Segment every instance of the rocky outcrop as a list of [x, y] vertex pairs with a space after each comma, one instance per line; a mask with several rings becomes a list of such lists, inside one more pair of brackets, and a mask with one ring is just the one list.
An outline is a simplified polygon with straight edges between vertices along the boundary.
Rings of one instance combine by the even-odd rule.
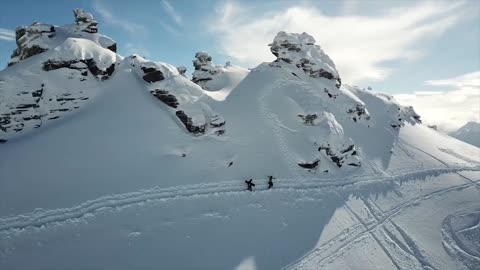
[[315, 114], [304, 114], [306, 115], [299, 114], [298, 116], [302, 119], [304, 124], [308, 126], [312, 126], [316, 125], [315, 120], [319, 119], [318, 118], [318, 115], [314, 113]]
[[[98, 30], [98, 24], [90, 13], [86, 12], [82, 9], [75, 9], [73, 11], [75, 19], [75, 24], [58, 27], [52, 25], [35, 22], [30, 26], [20, 26], [16, 28], [16, 48], [13, 52], [7, 66], [13, 65], [20, 61], [49, 50], [58, 45], [58, 43], [52, 41], [56, 35], [57, 29], [63, 29], [62, 35], [69, 37], [73, 37], [77, 38], [79, 35], [95, 42], [101, 46], [115, 52], [117, 51], [117, 44], [112, 40], [105, 36], [97, 34]], [[91, 36], [84, 33], [92, 34]]]
[[51, 93], [57, 91], [49, 91], [48, 87], [42, 83], [38, 89], [34, 90], [17, 92], [14, 100], [9, 100], [4, 103], [1, 109], [0, 118], [0, 130], [8, 137], [13, 134], [41, 127], [47, 121], [60, 118], [65, 113], [80, 108], [80, 104], [88, 100], [88, 96], [84, 95], [83, 90], [76, 94], [68, 93]]
[[398, 114], [396, 118], [391, 121], [390, 125], [393, 129], [398, 130], [402, 127], [407, 123], [414, 125], [417, 124], [421, 124], [422, 122], [421, 120], [421, 116], [417, 114], [412, 106], [404, 106], [396, 105], [397, 110]]
[[357, 156], [358, 154], [354, 144], [352, 144], [342, 149], [342, 148], [335, 149], [329, 144], [319, 146], [318, 151], [320, 152], [324, 151], [324, 152], [330, 159], [334, 163], [340, 168], [345, 164], [356, 167], [360, 167], [361, 165], [360, 161]]
[[96, 33], [98, 32], [98, 28], [97, 26], [98, 24], [94, 19], [93, 15], [89, 13], [84, 11], [83, 9], [78, 8], [73, 10], [74, 15], [75, 19], [75, 22], [82, 32], [92, 33]]
[[177, 99], [174, 95], [169, 93], [167, 90], [156, 89], [152, 91], [150, 91], [152, 94], [153, 95], [161, 101], [168, 106], [172, 108], [177, 108], [179, 105], [179, 103]]
[[175, 113], [177, 117], [180, 121], [181, 121], [187, 130], [191, 133], [195, 135], [201, 135], [205, 133], [206, 125], [195, 125], [192, 120], [192, 118], [187, 115], [184, 111], [180, 110], [179, 110]]
[[319, 166], [320, 161], [321, 160], [317, 159], [312, 162], [306, 162], [298, 163], [299, 166], [306, 169], [313, 170], [317, 169], [318, 165]]
[[79, 60], [70, 60], [66, 61], [58, 60], [48, 60], [42, 64], [42, 69], [45, 71], [49, 71], [64, 68], [81, 71], [81, 75], [85, 77], [87, 76], [86, 70], [90, 71], [91, 74], [96, 78], [102, 81], [108, 79], [112, 75], [115, 70], [115, 63], [112, 63], [108, 68], [104, 69], [100, 69], [94, 59], [84, 59]]
[[204, 89], [209, 90], [206, 85], [208, 81], [211, 81], [215, 77], [219, 75], [222, 71], [218, 68], [213, 65], [211, 61], [212, 61], [212, 57], [208, 53], [204, 52], [197, 52], [193, 61], [193, 65], [195, 69], [192, 75], [192, 81], [200, 86]]
[[151, 83], [152, 83], [164, 80], [164, 77], [163, 73], [159, 70], [153, 67], [141, 67], [141, 68], [144, 73], [143, 77], [142, 77], [144, 81]]
[[271, 66], [282, 67], [275, 63], [283, 62], [294, 65], [312, 78], [323, 78], [334, 81], [336, 87], [340, 88], [341, 84], [341, 80], [333, 62], [323, 51], [320, 46], [315, 45], [315, 39], [306, 33], [299, 34], [295, 33], [287, 33], [282, 31], [278, 33], [274, 39], [273, 43], [269, 44], [271, 51], [277, 58]]
[[16, 28], [16, 42], [17, 48], [13, 52], [10, 61], [9, 60], [8, 67], [22, 60], [30, 57], [44, 52], [49, 49], [48, 44], [45, 40], [55, 37], [55, 26], [47, 24], [41, 24], [35, 21], [30, 27], [22, 26]]
[[371, 118], [364, 104], [356, 103], [353, 108], [349, 108], [347, 111], [353, 121], [356, 122], [363, 119], [368, 121]]

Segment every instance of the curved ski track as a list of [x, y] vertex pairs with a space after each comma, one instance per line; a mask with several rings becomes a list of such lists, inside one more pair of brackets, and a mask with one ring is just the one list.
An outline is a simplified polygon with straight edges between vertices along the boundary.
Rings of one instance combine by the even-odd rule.
[[[119, 194], [110, 195], [87, 201], [73, 207], [47, 210], [42, 209], [37, 211], [19, 215], [4, 217], [0, 218], [0, 233], [12, 230], [23, 230], [29, 228], [44, 228], [45, 226], [53, 223], [58, 224], [66, 223], [71, 220], [84, 218], [108, 209], [136, 205], [147, 202], [191, 197], [206, 196], [217, 194], [241, 193], [246, 192], [245, 187], [242, 180], [236, 180], [202, 184], [188, 185], [165, 188], [154, 187], [154, 188]], [[432, 168], [432, 169], [403, 172], [389, 176], [379, 175], [366, 175], [346, 178], [328, 179], [277, 179], [274, 189], [269, 191], [282, 190], [298, 190], [340, 188], [359, 183], [371, 184], [412, 179], [447, 173], [454, 173], [458, 171], [471, 170], [480, 171], [480, 168], [464, 167], [458, 167], [456, 168]], [[258, 183], [254, 192], [267, 192], [267, 185]]]

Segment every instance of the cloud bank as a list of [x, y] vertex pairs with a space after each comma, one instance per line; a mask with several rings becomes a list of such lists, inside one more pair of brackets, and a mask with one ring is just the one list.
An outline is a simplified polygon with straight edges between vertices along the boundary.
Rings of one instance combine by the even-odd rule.
[[424, 52], [425, 41], [437, 38], [461, 19], [463, 15], [463, 2], [423, 2], [407, 8], [396, 8], [375, 16], [357, 15], [350, 15], [355, 8], [355, 4], [349, 4], [344, 7], [344, 15], [338, 16], [325, 15], [318, 7], [308, 4], [300, 4], [292, 1], [291, 6], [264, 13], [253, 6], [230, 1], [223, 4], [217, 8], [217, 15], [214, 20], [208, 22], [208, 29], [214, 36], [221, 52], [241, 64], [250, 67], [256, 66], [261, 62], [274, 60], [267, 46], [279, 30], [284, 30], [288, 32], [307, 32], [316, 38], [318, 43], [335, 62], [343, 81], [354, 83], [367, 79], [381, 80], [385, 78], [390, 72], [385, 63], [389, 61], [411, 61], [421, 56]]
[[[414, 106], [415, 110], [419, 113], [426, 124], [433, 125], [438, 125], [439, 129], [448, 132], [453, 131], [459, 128], [469, 121], [480, 122], [480, 71], [470, 73], [452, 78], [437, 80], [429, 80], [424, 83], [434, 90], [430, 91], [417, 92], [410, 94], [403, 94], [395, 95], [395, 97], [401, 104]], [[435, 91], [438, 87], [447, 87], [451, 89], [444, 91]]]

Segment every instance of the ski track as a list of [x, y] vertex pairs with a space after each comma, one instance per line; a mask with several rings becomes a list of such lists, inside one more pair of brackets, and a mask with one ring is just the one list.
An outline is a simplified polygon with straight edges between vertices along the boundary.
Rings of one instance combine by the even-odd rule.
[[[133, 192], [105, 196], [79, 204], [70, 208], [65, 208], [46, 210], [42, 209], [32, 212], [24, 214], [0, 218], [0, 233], [12, 230], [23, 230], [31, 227], [42, 228], [52, 223], [59, 224], [66, 223], [75, 219], [80, 219], [108, 209], [137, 205], [142, 203], [163, 200], [204, 196], [219, 194], [241, 193], [245, 192], [245, 187], [242, 180], [237, 180], [233, 181], [228, 181], [162, 188], [157, 187], [150, 189], [146, 189]], [[404, 179], [411, 179], [466, 170], [480, 170], [480, 168], [464, 167], [457, 168], [434, 168], [426, 170], [403, 172], [399, 174], [388, 176], [380, 175], [360, 176], [347, 178], [329, 179], [277, 179], [274, 190], [297, 190], [341, 188], [358, 183], [381, 183], [391, 181], [401, 181]], [[267, 190], [267, 184], [257, 184], [256, 192], [260, 191]]]
[[442, 242], [445, 249], [449, 255], [461, 262], [469, 269], [477, 269], [478, 265], [480, 265], [480, 257], [476, 254], [474, 254], [462, 245], [462, 241], [457, 237], [456, 233], [452, 227], [451, 222], [454, 217], [458, 215], [463, 215], [473, 213], [480, 213], [480, 210], [477, 210], [473, 212], [458, 212], [450, 215], [445, 218], [442, 224], [442, 232], [443, 238]]
[[[342, 252], [355, 243], [362, 240], [366, 235], [371, 234], [372, 231], [383, 225], [387, 222], [391, 222], [392, 218], [408, 207], [416, 205], [424, 200], [453, 191], [478, 185], [479, 180], [475, 181], [471, 180], [464, 184], [452, 186], [421, 195], [404, 202], [386, 212], [383, 212], [383, 216], [373, 225], [369, 224], [366, 227], [361, 220], [355, 225], [345, 230], [348, 235], [346, 236], [341, 233], [327, 242], [305, 254], [305, 255], [286, 266], [282, 269], [311, 269], [307, 267], [311, 261], [318, 267], [324, 266], [325, 262], [330, 262], [342, 255]], [[432, 265], [425, 260], [423, 255], [412, 239], [402, 230], [400, 233], [409, 246], [417, 260], [421, 263], [424, 268], [429, 267], [435, 269]], [[358, 219], [358, 214], [353, 215]], [[397, 230], [401, 227], [399, 227], [394, 225]], [[327, 252], [326, 256], [320, 256]], [[334, 247], [333, 251], [331, 247]]]
[[289, 172], [293, 177], [297, 178], [301, 177], [298, 166], [295, 165], [299, 162], [297, 160], [293, 160], [288, 145], [284, 136], [281, 129], [290, 129], [282, 124], [279, 118], [268, 106], [267, 101], [267, 97], [271, 95], [272, 91], [276, 88], [280, 87], [286, 81], [281, 80], [265, 90], [259, 96], [258, 101], [259, 107], [258, 105], [259, 111], [267, 125], [272, 129], [275, 138], [279, 149], [284, 159], [288, 165]]

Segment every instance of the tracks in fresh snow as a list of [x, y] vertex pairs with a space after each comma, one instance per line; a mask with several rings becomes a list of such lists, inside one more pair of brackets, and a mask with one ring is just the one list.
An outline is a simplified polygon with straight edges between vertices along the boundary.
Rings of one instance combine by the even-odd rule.
[[[41, 210], [21, 215], [0, 218], [0, 233], [11, 230], [20, 230], [32, 227], [40, 228], [53, 223], [64, 223], [70, 220], [83, 218], [101, 211], [107, 209], [136, 205], [147, 202], [174, 199], [214, 195], [215, 194], [221, 194], [242, 193], [246, 191], [242, 180], [180, 186], [168, 188], [161, 188], [157, 187], [133, 192], [111, 195], [102, 197], [82, 203], [74, 207], [48, 210]], [[452, 173], [465, 170], [480, 170], [480, 168], [437, 168], [425, 170], [404, 172], [386, 177], [383, 175], [370, 175], [347, 178], [331, 179], [278, 179], [273, 190], [269, 191], [282, 190], [333, 189], [360, 183], [368, 184], [388, 182], [389, 181], [402, 181], [406, 179], [413, 179], [446, 173]], [[262, 184], [258, 183], [256, 193], [266, 189], [266, 183]]]
[[284, 81], [282, 80], [273, 85], [272, 87], [265, 89], [259, 96], [258, 101], [259, 107], [258, 105], [259, 111], [263, 119], [266, 123], [272, 130], [279, 149], [284, 159], [288, 165], [289, 172], [296, 177], [300, 177], [299, 168], [296, 164], [297, 164], [298, 160], [293, 160], [286, 140], [281, 129], [285, 127], [276, 113], [275, 113], [269, 108], [267, 99], [272, 93], [274, 89], [279, 87]]
[[406, 243], [406, 245], [398, 243], [398, 246], [414, 257], [423, 268], [429, 267], [431, 269], [436, 269], [426, 259], [422, 252], [411, 238], [397, 225], [392, 220], [392, 218], [407, 208], [419, 204], [421, 201], [450, 192], [476, 186], [479, 184], [480, 180], [473, 181], [469, 179], [466, 183], [459, 185], [452, 186], [427, 193], [408, 200], [400, 204], [385, 212], [379, 209], [378, 206], [374, 208], [366, 204], [367, 210], [371, 212], [375, 219], [374, 222], [365, 222], [351, 209], [347, 208], [359, 222], [343, 231], [339, 234], [322, 245], [314, 249], [292, 263], [283, 268], [286, 269], [309, 269], [313, 266], [319, 268], [341, 256], [344, 250], [348, 249], [352, 245], [358, 241], [360, 241], [371, 234], [377, 242], [398, 269], [404, 269], [388, 253], [385, 248], [373, 234], [387, 223], [391, 223], [401, 236]]

